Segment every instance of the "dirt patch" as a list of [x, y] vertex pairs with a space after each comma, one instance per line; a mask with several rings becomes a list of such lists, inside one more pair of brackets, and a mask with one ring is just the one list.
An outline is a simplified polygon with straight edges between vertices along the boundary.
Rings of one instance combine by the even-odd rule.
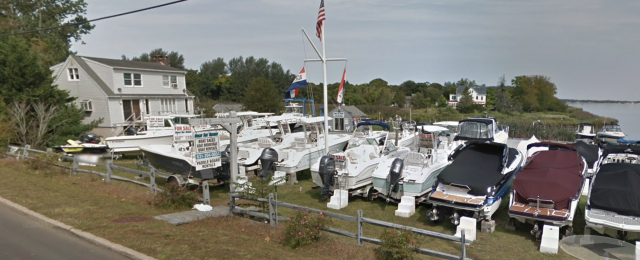
[[151, 217], [145, 216], [132, 216], [130, 217], [126, 217], [112, 220], [112, 222], [119, 223], [125, 223], [140, 222], [145, 221], [151, 219]]

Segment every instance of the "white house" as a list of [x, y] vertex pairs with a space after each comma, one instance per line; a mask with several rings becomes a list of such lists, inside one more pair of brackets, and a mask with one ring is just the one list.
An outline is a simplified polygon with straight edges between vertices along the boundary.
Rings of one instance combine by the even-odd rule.
[[144, 62], [99, 58], [71, 55], [63, 62], [51, 67], [54, 78], [54, 83], [60, 89], [69, 91], [71, 96], [77, 97], [75, 103], [85, 111], [85, 124], [103, 117], [103, 121], [93, 132], [105, 137], [121, 134], [124, 126], [131, 125], [144, 125], [147, 117], [157, 115], [182, 114], [193, 115], [193, 101], [194, 97], [186, 88], [185, 79], [186, 71], [170, 67], [166, 57], [154, 57], [154, 62]]
[[[476, 86], [474, 87], [469, 87], [469, 91], [471, 94], [473, 101], [477, 104], [486, 105], [486, 87], [484, 86]], [[462, 93], [466, 87], [467, 86], [457, 86], [456, 90], [456, 94], [450, 94], [449, 100], [448, 101], [448, 105], [451, 106], [456, 107], [460, 97], [461, 97]]]

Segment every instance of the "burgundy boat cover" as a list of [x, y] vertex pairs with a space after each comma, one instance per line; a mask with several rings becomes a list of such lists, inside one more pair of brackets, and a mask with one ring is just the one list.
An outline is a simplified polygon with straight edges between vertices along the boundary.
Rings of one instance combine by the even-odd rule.
[[584, 168], [582, 158], [576, 151], [558, 150], [539, 151], [520, 172], [516, 177], [513, 183], [512, 189], [516, 191], [516, 196], [515, 201], [527, 204], [529, 198], [534, 199], [549, 200], [555, 202], [555, 209], [567, 209], [572, 197], [576, 196], [584, 180], [583, 172]]

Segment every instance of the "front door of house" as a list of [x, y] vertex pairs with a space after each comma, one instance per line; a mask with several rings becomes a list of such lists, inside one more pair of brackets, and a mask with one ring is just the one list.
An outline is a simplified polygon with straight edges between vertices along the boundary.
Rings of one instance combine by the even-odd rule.
[[122, 100], [122, 102], [124, 117], [125, 121], [135, 121], [142, 120], [141, 114], [140, 101], [141, 100]]
[[344, 131], [344, 118], [334, 118], [334, 130], [337, 131]]

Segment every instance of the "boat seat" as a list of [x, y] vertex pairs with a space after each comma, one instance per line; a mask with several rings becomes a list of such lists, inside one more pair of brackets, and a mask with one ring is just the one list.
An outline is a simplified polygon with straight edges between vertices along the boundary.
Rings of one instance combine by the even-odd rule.
[[[555, 204], [554, 202], [550, 200], [546, 200], [540, 199], [539, 203], [539, 207], [542, 208], [546, 208], [553, 209], [555, 208]], [[536, 198], [529, 198], [527, 201], [528, 205], [534, 207], [538, 207], [538, 202]]]

